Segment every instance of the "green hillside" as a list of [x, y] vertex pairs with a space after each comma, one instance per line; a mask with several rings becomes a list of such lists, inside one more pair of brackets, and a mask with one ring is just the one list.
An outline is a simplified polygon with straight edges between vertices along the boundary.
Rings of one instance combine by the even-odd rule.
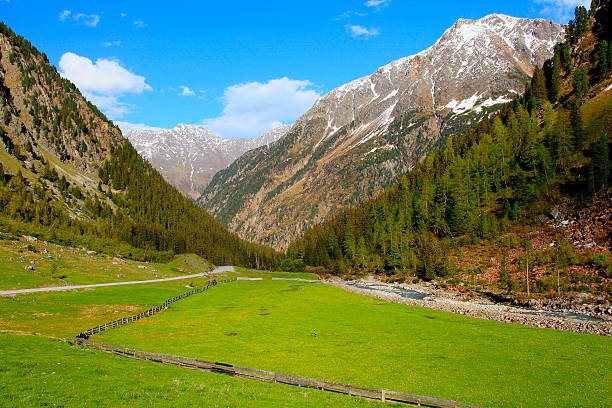
[[[576, 20], [569, 24], [566, 43], [556, 45], [554, 57], [536, 71], [526, 92], [495, 115], [469, 130], [465, 136], [450, 139], [440, 150], [430, 155], [394, 187], [377, 198], [343, 212], [329, 221], [310, 229], [290, 246], [288, 254], [322, 270], [340, 275], [374, 273], [400, 280], [413, 278], [446, 280], [451, 285], [490, 279], [484, 273], [488, 262], [496, 265], [492, 270], [498, 285], [507, 290], [544, 292], [564, 286], [571, 290], [588, 290], [592, 282], [596, 292], [608, 296], [612, 271], [608, 245], [610, 240], [608, 215], [610, 176], [610, 132], [612, 128], [612, 109], [610, 83], [610, 34], [601, 22], [608, 14], [610, 6], [602, 4], [589, 13], [582, 7], [576, 8]], [[573, 215], [594, 201], [594, 208], [602, 213], [589, 228], [603, 230], [596, 238], [599, 244], [580, 251], [573, 248], [571, 240], [559, 229], [543, 237], [536, 234], [546, 226], [551, 209], [560, 206]], [[526, 288], [520, 271], [542, 273]], [[588, 268], [577, 278], [572, 275], [572, 266]], [[560, 271], [562, 282], [554, 283], [554, 271]], [[549, 270], [532, 270], [547, 265]]]
[[115, 125], [93, 105], [85, 99], [73, 84], [60, 76], [55, 68], [49, 64], [47, 57], [0, 22], [0, 99], [2, 103], [0, 123], [0, 229], [33, 235], [52, 241], [73, 245], [85, 245], [93, 249], [145, 260], [169, 260], [173, 254], [196, 253], [216, 264], [231, 264], [266, 267], [276, 264], [278, 255], [273, 250], [246, 242], [230, 232], [211, 216], [171, 187], [151, 165], [141, 158]]

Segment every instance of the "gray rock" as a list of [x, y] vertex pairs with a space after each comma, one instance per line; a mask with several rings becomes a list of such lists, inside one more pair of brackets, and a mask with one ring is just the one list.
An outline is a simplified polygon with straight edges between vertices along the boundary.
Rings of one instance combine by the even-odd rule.
[[401, 175], [412, 168], [443, 139], [463, 132], [464, 127], [477, 122], [524, 90], [524, 82], [552, 53], [554, 45], [563, 39], [564, 30], [561, 25], [541, 19], [523, 19], [494, 14], [478, 20], [459, 20], [430, 48], [414, 55], [400, 59], [382, 67], [372, 74], [336, 88], [318, 100], [312, 108], [299, 119], [287, 135], [270, 145], [250, 151], [215, 176], [198, 201], [243, 238], [271, 245], [278, 249], [285, 249], [290, 241], [301, 235], [308, 226], [322, 222], [340, 208], [356, 204], [380, 192], [397, 181]]

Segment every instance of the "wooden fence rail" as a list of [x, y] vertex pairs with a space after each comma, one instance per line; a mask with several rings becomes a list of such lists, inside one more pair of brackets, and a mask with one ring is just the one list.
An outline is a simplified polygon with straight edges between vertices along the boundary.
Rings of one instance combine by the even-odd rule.
[[312, 388], [380, 401], [400, 403], [426, 407], [445, 408], [481, 408], [476, 406], [449, 400], [419, 395], [387, 390], [369, 388], [329, 381], [279, 373], [234, 365], [180, 356], [150, 352], [110, 345], [89, 340], [89, 336], [116, 327], [153, 315], [168, 308], [170, 304], [184, 298], [204, 291], [219, 284], [237, 280], [235, 278], [219, 281], [213, 280], [206, 286], [191, 291], [167, 300], [161, 305], [147, 310], [136, 315], [115, 320], [87, 330], [77, 335], [74, 343], [109, 353], [139, 360], [149, 361], [203, 371], [213, 372], [265, 382]]
[[323, 390], [359, 397], [387, 402], [392, 402], [408, 404], [426, 407], [447, 408], [478, 408], [478, 407], [449, 400], [394, 391], [368, 388], [324, 380], [297, 376], [244, 367], [231, 364], [215, 362], [180, 356], [148, 352], [105, 344], [82, 338], [77, 338], [76, 343], [85, 346], [106, 352], [130, 358], [178, 366], [198, 370], [218, 373], [272, 383], [276, 383]]
[[236, 280], [235, 278], [225, 280], [219, 281], [213, 280], [206, 286], [182, 294], [167, 300], [159, 306], [152, 308], [133, 316], [118, 319], [92, 328], [80, 333], [80, 334], [75, 337], [86, 339], [93, 335], [112, 328], [122, 326], [131, 322], [139, 320], [145, 317], [151, 316], [163, 310], [167, 309], [169, 305], [177, 301], [198, 293], [200, 293], [220, 283], [224, 283]]

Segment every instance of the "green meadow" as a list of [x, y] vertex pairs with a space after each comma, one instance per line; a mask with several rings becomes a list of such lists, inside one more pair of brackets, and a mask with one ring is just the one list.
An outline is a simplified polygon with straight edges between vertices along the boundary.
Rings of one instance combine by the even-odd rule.
[[93, 284], [126, 281], [155, 279], [200, 273], [212, 270], [213, 266], [199, 256], [191, 254], [180, 255], [167, 264], [161, 264], [140, 262], [111, 257], [107, 255], [90, 253], [85, 249], [66, 247], [42, 241], [29, 242], [21, 240], [0, 239], [0, 290], [21, 289], [38, 287]]
[[114, 356], [61, 342], [39, 337], [0, 334], [0, 348], [4, 357], [0, 360], [0, 406], [14, 408], [51, 406], [62, 407], [265, 407], [377, 407], [378, 403], [311, 389], [289, 389], [285, 386], [260, 382], [145, 362]]
[[93, 340], [150, 351], [195, 357], [285, 373], [439, 397], [490, 407], [599, 407], [609, 405], [612, 361], [610, 354], [611, 339], [591, 335], [577, 334], [476, 319], [432, 310], [390, 303], [350, 293], [322, 284], [275, 281], [246, 282], [239, 281], [221, 285], [172, 305], [171, 309], [148, 319], [94, 336]]
[[[452, 314], [391, 303], [357, 295], [323, 284], [269, 280], [273, 277], [313, 279], [314, 275], [259, 271], [237, 268], [237, 272], [214, 277], [263, 277], [264, 281], [239, 281], [223, 284], [175, 303], [169, 309], [154, 316], [92, 337], [97, 341], [149, 351], [178, 354], [285, 373], [439, 397], [490, 407], [609, 407], [611, 375], [610, 339], [480, 320]], [[82, 406], [84, 401], [96, 406], [331, 406], [346, 407], [377, 406], [382, 404], [319, 391], [270, 384], [123, 358], [69, 344], [80, 331], [160, 304], [166, 299], [207, 283], [210, 277], [158, 283], [0, 297], [0, 346], [4, 354], [0, 362], [0, 400], [3, 406]], [[131, 280], [197, 273], [211, 266], [194, 255], [180, 256], [168, 264], [150, 264], [127, 261], [114, 264], [112, 258], [66, 248], [63, 270], [69, 283], [100, 283], [120, 274]], [[1, 288], [15, 287], [10, 281], [27, 281], [46, 266], [41, 249], [0, 241]], [[31, 281], [32, 286], [56, 285], [57, 276]], [[23, 269], [31, 257], [37, 257], [34, 272]]]

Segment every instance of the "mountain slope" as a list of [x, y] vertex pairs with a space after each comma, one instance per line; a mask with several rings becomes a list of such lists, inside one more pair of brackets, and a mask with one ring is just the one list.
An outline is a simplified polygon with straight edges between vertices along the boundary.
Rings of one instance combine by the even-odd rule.
[[393, 275], [398, 279], [441, 279], [450, 285], [496, 287], [505, 291], [552, 293], [575, 291], [592, 292], [611, 300], [610, 283], [612, 276], [610, 220], [612, 165], [610, 145], [612, 133], [612, 66], [605, 55], [612, 51], [609, 34], [588, 30], [589, 26], [598, 27], [596, 16], [609, 16], [609, 7], [601, 5], [590, 16], [583, 7], [577, 8], [575, 28], [569, 30], [568, 40], [555, 48], [554, 57], [536, 71], [526, 93], [499, 113], [473, 127], [463, 136], [451, 139], [439, 150], [430, 154], [395, 186], [376, 198], [341, 212], [328, 221], [312, 228], [289, 246], [291, 256], [338, 274], [367, 274]]
[[491, 15], [476, 21], [460, 20], [452, 27], [430, 48], [416, 55], [400, 59], [380, 68], [374, 73], [333, 90], [323, 97], [299, 120], [285, 137], [269, 146], [249, 152], [215, 176], [199, 200], [202, 205], [243, 237], [284, 249], [288, 242], [302, 233], [306, 227], [322, 221], [343, 207], [356, 204], [375, 195], [390, 185], [448, 137], [462, 133], [468, 125], [476, 122], [524, 90], [524, 84], [535, 68], [551, 56], [554, 45], [563, 38], [563, 27], [550, 21], [522, 19], [499, 15]]
[[201, 126], [180, 124], [171, 129], [130, 130], [124, 134], [141, 155], [158, 170], [167, 181], [186, 196], [195, 200], [199, 197], [214, 175], [249, 150], [268, 144], [284, 136], [291, 127], [290, 125], [281, 125], [253, 139], [224, 139], [214, 134]]
[[84, 98], [73, 84], [60, 76], [47, 59], [26, 40], [12, 32], [6, 25], [0, 23], [0, 99], [2, 103], [0, 127], [0, 227], [76, 245], [84, 245], [142, 259], [167, 258], [174, 253], [195, 252], [218, 264], [271, 265], [277, 256], [272, 250], [251, 244], [228, 232], [225, 227], [166, 183], [158, 172], [139, 156], [117, 127]]

